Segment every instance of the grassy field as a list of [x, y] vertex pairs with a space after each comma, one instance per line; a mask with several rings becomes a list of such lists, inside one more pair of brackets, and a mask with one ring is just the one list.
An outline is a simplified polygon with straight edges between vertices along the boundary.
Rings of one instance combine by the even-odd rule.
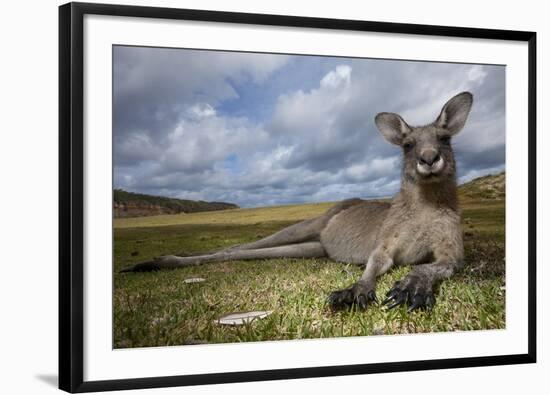
[[[316, 338], [505, 328], [505, 312], [504, 200], [462, 197], [466, 265], [461, 272], [439, 285], [436, 293], [437, 303], [432, 311], [418, 311], [407, 315], [405, 307], [389, 310], [375, 304], [366, 311], [353, 310], [333, 312], [324, 303], [329, 292], [351, 285], [360, 275], [363, 268], [332, 262], [326, 259], [281, 259], [261, 261], [236, 261], [150, 273], [117, 273], [121, 268], [165, 254], [187, 255], [260, 239], [292, 223], [318, 215], [330, 207], [330, 203], [300, 205], [120, 219], [115, 219], [114, 312], [114, 348], [271, 340]], [[242, 326], [221, 326], [214, 321], [229, 312], [270, 310], [273, 314]], [[383, 296], [394, 282], [402, 278], [411, 268], [401, 266], [381, 277], [376, 294]], [[192, 277], [203, 277], [205, 282], [188, 284], [183, 281]]]

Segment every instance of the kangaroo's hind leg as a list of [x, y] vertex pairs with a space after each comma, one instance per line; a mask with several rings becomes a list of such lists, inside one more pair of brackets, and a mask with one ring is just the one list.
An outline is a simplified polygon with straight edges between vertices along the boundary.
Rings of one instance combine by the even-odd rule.
[[234, 260], [266, 259], [277, 258], [308, 258], [321, 257], [325, 256], [325, 252], [320, 242], [316, 241], [307, 242], [282, 246], [257, 249], [227, 250], [212, 254], [186, 257], [172, 256], [164, 256], [152, 261], [141, 263], [123, 270], [120, 272], [133, 272], [154, 271], [164, 269], [172, 269], [182, 267], [198, 265], [205, 263], [218, 262]]
[[305, 242], [307, 241], [318, 240], [320, 233], [323, 228], [324, 224], [321, 217], [307, 220], [287, 227], [273, 234], [259, 240], [253, 242], [232, 246], [222, 251], [249, 250], [260, 249], [287, 245]]
[[319, 240], [321, 231], [324, 229], [328, 221], [336, 214], [354, 205], [363, 202], [359, 199], [349, 199], [338, 203], [323, 214], [318, 217], [303, 221], [285, 228], [271, 235], [254, 242], [229, 247], [224, 251], [259, 249], [273, 247]]

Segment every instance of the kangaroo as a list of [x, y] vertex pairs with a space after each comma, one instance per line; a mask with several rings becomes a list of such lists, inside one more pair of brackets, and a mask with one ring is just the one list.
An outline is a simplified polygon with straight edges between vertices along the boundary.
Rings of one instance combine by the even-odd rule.
[[389, 203], [351, 199], [338, 203], [321, 216], [292, 225], [274, 234], [254, 242], [235, 246], [210, 254], [184, 257], [169, 255], [136, 265], [122, 271], [147, 271], [231, 260], [282, 258], [304, 258], [327, 257], [338, 262], [367, 265], [361, 277], [351, 287], [331, 292], [326, 301], [334, 309], [346, 308], [355, 305], [363, 309], [377, 301], [376, 290], [377, 277], [385, 273], [394, 265], [415, 265], [411, 271], [388, 292], [383, 304], [390, 308], [407, 304], [409, 312], [418, 309], [431, 308], [435, 305], [434, 284], [449, 277], [463, 265], [463, 244], [457, 195], [456, 168], [451, 140], [464, 126], [472, 106], [474, 96], [466, 91], [453, 97], [445, 104], [436, 120], [428, 125], [417, 127], [409, 126], [399, 114], [383, 112], [376, 115], [375, 123], [382, 135], [388, 142], [401, 147], [403, 155], [402, 173], [400, 190]]

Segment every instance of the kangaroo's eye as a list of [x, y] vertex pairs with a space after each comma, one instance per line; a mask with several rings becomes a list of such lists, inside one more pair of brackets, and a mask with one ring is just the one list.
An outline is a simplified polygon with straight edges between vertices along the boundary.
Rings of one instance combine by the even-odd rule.
[[413, 143], [409, 141], [408, 141], [403, 144], [403, 149], [404, 147], [405, 151], [410, 151], [413, 147]]
[[451, 139], [451, 137], [449, 136], [441, 136], [439, 139], [439, 141], [443, 144], [449, 144]]

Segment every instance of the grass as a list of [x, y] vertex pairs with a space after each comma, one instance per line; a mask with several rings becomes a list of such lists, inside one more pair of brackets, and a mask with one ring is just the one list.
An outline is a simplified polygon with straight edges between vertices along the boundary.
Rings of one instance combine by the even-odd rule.
[[[375, 304], [366, 311], [355, 310], [332, 312], [325, 304], [326, 295], [333, 290], [349, 286], [360, 276], [362, 268], [333, 262], [327, 259], [283, 259], [227, 262], [153, 273], [116, 273], [123, 267], [165, 254], [191, 254], [215, 249], [264, 237], [288, 225], [324, 212], [332, 204], [326, 203], [121, 219], [115, 219], [114, 312], [114, 348], [314, 338], [468, 330], [499, 329], [505, 327], [504, 200], [479, 200], [464, 198], [462, 202], [466, 265], [463, 270], [439, 285], [436, 293], [437, 303], [433, 310], [407, 314], [404, 308], [389, 311]], [[271, 316], [242, 326], [221, 326], [213, 321], [233, 311], [272, 310]], [[402, 278], [411, 268], [401, 266], [381, 277], [377, 289], [379, 297], [383, 296], [394, 282]], [[206, 282], [186, 284], [183, 279], [202, 276]]]

